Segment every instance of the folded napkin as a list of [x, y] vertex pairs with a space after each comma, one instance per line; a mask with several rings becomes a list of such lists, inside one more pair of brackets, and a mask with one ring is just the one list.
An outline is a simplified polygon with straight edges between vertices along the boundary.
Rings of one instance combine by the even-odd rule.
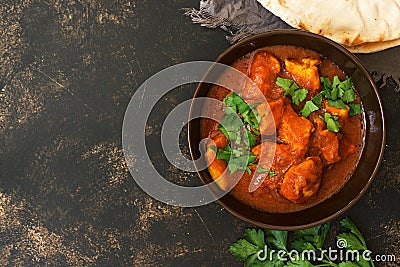
[[219, 27], [228, 32], [227, 39], [230, 43], [236, 42], [250, 35], [276, 29], [289, 29], [293, 28], [267, 10], [255, 0], [202, 0], [200, 3], [200, 9], [189, 8], [185, 9], [185, 14], [191, 17], [193, 22], [209, 28], [215, 28]]

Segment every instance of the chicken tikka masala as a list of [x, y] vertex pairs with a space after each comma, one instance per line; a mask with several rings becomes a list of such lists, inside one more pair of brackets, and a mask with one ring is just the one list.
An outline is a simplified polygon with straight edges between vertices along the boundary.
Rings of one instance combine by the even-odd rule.
[[[256, 90], [251, 86], [244, 86], [239, 94], [233, 93], [228, 89], [215, 85], [210, 90], [208, 96], [222, 101], [226, 104], [226, 108], [216, 107], [204, 107], [220, 114], [225, 123], [225, 127], [210, 119], [201, 119], [201, 138], [210, 138], [215, 142], [207, 147], [206, 158], [210, 175], [215, 180], [224, 174], [224, 179], [219, 179], [219, 187], [224, 188], [230, 175], [239, 170], [243, 170], [244, 174], [230, 193], [236, 199], [249, 206], [265, 212], [285, 213], [301, 210], [317, 204], [330, 197], [341, 189], [349, 178], [356, 166], [363, 147], [364, 128], [362, 106], [350, 78], [335, 64], [329, 59], [313, 51], [298, 47], [283, 45], [278, 45], [257, 50], [237, 60], [232, 66], [247, 75], [260, 90]], [[263, 182], [254, 192], [249, 192], [249, 185], [253, 176], [261, 176]], [[256, 94], [261, 92], [267, 101], [259, 104]], [[264, 160], [273, 151], [272, 164], [264, 164]], [[232, 116], [233, 110], [241, 120], [238, 124]], [[246, 159], [245, 164], [237, 164]]]

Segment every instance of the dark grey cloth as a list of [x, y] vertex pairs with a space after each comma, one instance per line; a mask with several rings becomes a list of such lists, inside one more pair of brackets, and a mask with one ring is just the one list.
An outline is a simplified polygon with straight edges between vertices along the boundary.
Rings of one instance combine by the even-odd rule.
[[202, 0], [200, 3], [200, 8], [199, 10], [192, 8], [185, 9], [185, 14], [191, 17], [193, 22], [209, 28], [215, 28], [219, 27], [228, 32], [227, 40], [232, 43], [242, 39], [252, 34], [277, 29], [286, 29], [291, 27], [279, 18], [264, 8], [255, 0]]

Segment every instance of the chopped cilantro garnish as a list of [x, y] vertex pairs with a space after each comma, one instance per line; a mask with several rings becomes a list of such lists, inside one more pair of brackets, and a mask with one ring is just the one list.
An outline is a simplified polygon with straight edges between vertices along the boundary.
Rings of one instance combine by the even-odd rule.
[[312, 112], [319, 110], [319, 107], [315, 104], [314, 103], [312, 100], [308, 100], [310, 101], [306, 101], [306, 103], [302, 110], [301, 111], [302, 116], [307, 118]]
[[331, 80], [329, 78], [325, 77], [320, 77], [320, 79], [324, 93], [325, 91], [327, 92], [331, 90], [332, 84]]
[[292, 97], [292, 101], [295, 105], [299, 105], [306, 97], [308, 93], [308, 90], [304, 89], [305, 88], [299, 89], [299, 87], [293, 80], [281, 78], [282, 77], [278, 77], [276, 81], [276, 84], [284, 89], [285, 91], [284, 96], [290, 95]]
[[284, 89], [285, 91], [284, 95], [291, 95], [295, 90], [299, 89], [298, 85], [292, 80], [288, 79], [280, 78], [282, 77], [277, 77], [276, 84]]
[[343, 95], [342, 100], [347, 103], [353, 102], [355, 99], [355, 94], [353, 90], [346, 90]]
[[310, 100], [306, 101], [305, 105], [301, 111], [302, 116], [307, 118], [311, 113], [320, 109], [321, 107], [323, 94], [321, 93], [319, 93]]
[[[339, 80], [338, 76], [334, 76], [332, 83], [328, 78], [324, 77], [320, 77], [321, 82], [323, 90], [323, 94], [328, 101], [340, 101], [338, 102], [333, 102], [336, 103], [335, 107], [346, 109], [345, 103], [349, 103], [355, 101], [355, 94], [351, 79], [352, 78], [347, 78], [346, 80], [342, 81]], [[329, 104], [332, 106], [334, 105]]]
[[223, 149], [213, 149], [216, 153], [216, 158], [219, 159], [227, 161], [229, 161], [231, 155], [231, 151], [230, 146], [227, 146]]
[[260, 166], [256, 169], [257, 174], [258, 173], [268, 173], [268, 176], [271, 177], [278, 175], [273, 171], [272, 171], [269, 169], [264, 168]]
[[340, 123], [338, 121], [338, 117], [336, 116], [331, 115], [331, 114], [326, 112], [324, 115], [324, 116], [319, 115], [319, 119], [320, 117], [327, 125], [327, 127], [328, 131], [335, 132], [339, 132], [339, 128], [341, 127]]
[[[247, 166], [252, 164], [255, 161], [256, 157], [255, 155], [250, 152], [245, 153], [241, 152], [240, 155], [241, 156], [237, 156], [229, 158], [228, 163], [228, 168], [231, 174], [239, 170], [247, 170], [248, 167]], [[231, 151], [234, 152], [238, 150], [236, 150]]]
[[255, 104], [249, 105], [238, 95], [234, 93], [224, 98], [223, 101], [227, 106], [225, 110], [225, 116], [222, 118], [221, 123], [218, 127], [230, 142], [224, 149], [213, 149], [216, 153], [216, 157], [227, 162], [230, 173], [233, 173], [239, 170], [244, 170], [251, 173], [251, 170], [247, 167], [256, 161], [256, 156], [250, 152], [250, 148], [255, 146], [257, 142], [257, 137], [260, 133], [257, 129], [259, 126], [260, 117], [255, 109], [256, 105]]
[[349, 115], [352, 116], [356, 115], [362, 112], [361, 105], [359, 104], [349, 104], [350, 109], [349, 111]]
[[347, 109], [347, 108], [343, 101], [339, 99], [337, 100], [328, 100], [328, 105], [332, 107], [335, 107], [341, 109]]
[[323, 95], [322, 93], [319, 93], [310, 100], [314, 103], [314, 104], [320, 108], [321, 108], [322, 101]]
[[291, 93], [293, 103], [296, 105], [299, 105], [301, 101], [302, 102], [305, 99], [308, 93], [308, 90], [304, 89], [298, 89], [300, 90], [296, 90], [292, 95]]

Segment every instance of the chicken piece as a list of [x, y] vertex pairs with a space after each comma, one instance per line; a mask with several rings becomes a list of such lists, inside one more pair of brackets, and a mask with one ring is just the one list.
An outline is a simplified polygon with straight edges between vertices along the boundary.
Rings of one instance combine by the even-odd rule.
[[259, 162], [259, 166], [266, 168], [272, 163], [272, 168], [277, 171], [280, 169], [284, 168], [296, 161], [298, 158], [294, 157], [296, 156], [292, 154], [291, 155], [289, 146], [284, 144], [279, 144], [267, 141], [263, 143], [256, 146], [252, 148], [251, 152], [256, 156]]
[[305, 118], [296, 114], [293, 109], [289, 103], [286, 107], [283, 113], [282, 120], [279, 126], [278, 131], [278, 136], [284, 143], [290, 145], [291, 151], [301, 157], [305, 154], [311, 133], [315, 130], [312, 122]]
[[324, 100], [323, 103], [323, 108], [324, 108], [326, 112], [330, 113], [331, 115], [338, 116], [338, 120], [341, 125], [342, 125], [346, 122], [349, 117], [349, 110], [350, 110], [349, 106], [346, 105], [346, 109], [343, 109], [332, 106], [329, 105], [327, 100]]
[[[216, 131], [212, 131], [210, 135], [216, 147], [222, 149], [226, 147], [226, 144], [227, 146], [229, 142], [225, 135], [219, 130], [214, 130]], [[212, 145], [211, 143], [207, 145], [209, 146], [208, 147]]]
[[223, 160], [218, 159], [214, 159], [214, 161], [208, 166], [208, 170], [212, 178], [222, 190], [226, 190], [228, 188], [229, 184], [229, 179], [227, 175], [223, 175], [227, 167], [227, 163]]
[[[213, 180], [215, 180], [217, 184], [222, 190], [226, 190], [229, 185], [229, 181], [227, 176], [223, 175], [227, 167], [227, 162], [216, 158], [216, 152], [210, 147], [214, 144], [211, 143], [207, 145], [207, 149], [205, 154], [205, 158], [208, 165], [208, 170]], [[222, 149], [228, 144], [228, 140], [225, 136], [221, 131], [217, 130], [217, 131], [212, 132], [211, 137], [216, 147]]]
[[307, 89], [311, 91], [311, 95], [316, 95], [320, 88], [320, 80], [317, 65], [320, 63], [320, 59], [304, 58], [301, 61], [285, 59], [285, 68], [292, 76], [294, 80], [299, 86]]
[[315, 117], [314, 122], [316, 125], [316, 130], [311, 137], [310, 145], [310, 149], [315, 153], [312, 154], [319, 155], [322, 159], [324, 165], [329, 165], [338, 162], [341, 158], [339, 155], [339, 140], [337, 134], [333, 132], [331, 132], [326, 129], [326, 125], [324, 121], [317, 117]]
[[322, 167], [322, 163], [319, 157], [313, 156], [315, 157], [307, 157], [304, 161], [297, 165], [293, 165], [286, 173], [283, 180], [282, 184], [280, 188], [280, 194], [287, 199], [295, 203], [301, 203], [305, 201], [315, 194], [318, 190], [321, 182]]
[[[256, 109], [261, 117], [259, 128], [261, 134], [264, 135], [270, 135], [274, 134], [280, 123], [284, 109], [284, 98], [278, 98], [280, 99], [274, 101], [270, 101], [267, 103], [265, 102], [257, 106]], [[268, 110], [268, 106], [269, 104], [269, 108]]]
[[292, 164], [298, 160], [290, 151], [289, 145], [278, 144], [271, 142], [265, 142], [261, 144], [256, 146], [252, 149], [252, 153], [256, 155], [258, 160], [258, 166], [273, 171], [275, 175], [271, 176], [267, 172], [263, 173], [255, 174], [266, 178], [264, 180], [264, 185], [273, 190], [277, 189], [281, 181], [284, 174]]
[[268, 93], [275, 82], [278, 74], [281, 70], [280, 63], [276, 57], [264, 51], [256, 53], [251, 64], [249, 77], [255, 84], [258, 88], [249, 85], [245, 87], [242, 93], [242, 97], [246, 99], [260, 99], [259, 90], [264, 96], [268, 97]]

